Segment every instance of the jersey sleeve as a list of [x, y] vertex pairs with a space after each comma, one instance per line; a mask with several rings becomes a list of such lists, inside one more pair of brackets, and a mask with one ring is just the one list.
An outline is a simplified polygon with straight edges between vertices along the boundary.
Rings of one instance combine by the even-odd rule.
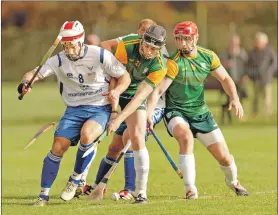
[[217, 70], [216, 69], [221, 65], [219, 57], [213, 52], [212, 51], [212, 56], [211, 71]]
[[149, 74], [145, 79], [145, 80], [148, 84], [154, 88], [160, 83], [165, 76], [167, 72], [167, 69], [165, 63], [165, 59], [160, 56], [159, 56], [155, 59], [157, 60], [152, 63], [154, 64], [150, 66], [149, 70]]
[[124, 74], [126, 70], [122, 63], [118, 61], [114, 55], [110, 52], [102, 48], [101, 51], [102, 53], [103, 51], [103, 56], [102, 60], [103, 66], [104, 71], [109, 74], [109, 75], [113, 77], [118, 78]]
[[51, 75], [55, 74], [55, 72], [54, 68], [57, 67], [58, 67], [59, 62], [58, 55], [56, 55], [47, 60], [45, 64], [42, 67], [38, 73], [38, 77], [41, 79], [43, 79]]
[[115, 53], [115, 56], [121, 63], [126, 64], [128, 63], [128, 60], [126, 48], [123, 40], [121, 40], [118, 45]]
[[167, 72], [166, 77], [170, 78], [170, 79], [174, 80], [178, 74], [178, 66], [175, 61], [168, 59], [166, 64], [167, 66]]

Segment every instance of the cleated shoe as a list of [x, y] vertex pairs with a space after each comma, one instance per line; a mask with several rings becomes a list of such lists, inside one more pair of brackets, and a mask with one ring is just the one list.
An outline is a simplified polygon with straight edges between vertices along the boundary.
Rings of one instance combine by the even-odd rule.
[[48, 201], [49, 200], [43, 199], [45, 198], [38, 197], [37, 201], [32, 205], [35, 207], [42, 207], [46, 205], [47, 205]]
[[144, 195], [140, 194], [135, 198], [135, 202], [132, 203], [135, 204], [146, 204], [147, 202], [147, 198], [146, 198], [142, 196]]
[[135, 199], [134, 198], [134, 192], [129, 190], [121, 190], [119, 193], [120, 199], [125, 200]]
[[186, 192], [185, 199], [190, 200], [194, 200], [198, 198], [198, 194], [197, 191], [191, 190], [191, 189]]
[[86, 181], [81, 179], [79, 184], [78, 185], [77, 189], [76, 189], [74, 197], [79, 198], [84, 194], [85, 186], [87, 186], [86, 183]]
[[226, 183], [229, 188], [238, 196], [249, 196], [250, 194], [240, 183], [238, 180], [235, 184], [228, 183], [226, 179], [225, 181]]
[[62, 192], [60, 198], [65, 201], [69, 201], [69, 200], [73, 199], [73, 198], [75, 195], [76, 190], [78, 186], [78, 184], [76, 184], [72, 181], [70, 181], [72, 182], [68, 181], [66, 186]]

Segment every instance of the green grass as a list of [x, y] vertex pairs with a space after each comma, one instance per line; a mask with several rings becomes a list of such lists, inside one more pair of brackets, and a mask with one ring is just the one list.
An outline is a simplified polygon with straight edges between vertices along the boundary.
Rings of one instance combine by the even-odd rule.
[[[217, 163], [207, 151], [196, 140], [195, 153], [197, 177], [196, 183], [199, 190], [200, 199], [193, 201], [187, 201], [183, 200], [184, 192], [184, 186], [182, 180], [176, 175], [154, 139], [150, 137], [147, 146], [149, 151], [151, 163], [148, 186], [148, 194], [149, 202], [145, 205], [133, 205], [129, 202], [120, 201], [116, 202], [109, 199], [111, 194], [123, 188], [123, 163], [121, 163], [109, 182], [108, 194], [103, 201], [95, 202], [88, 201], [85, 197], [64, 203], [59, 197], [73, 168], [77, 148], [73, 147], [66, 153], [62, 161], [58, 175], [51, 190], [50, 204], [43, 208], [35, 208], [31, 206], [40, 191], [40, 178], [42, 162], [51, 147], [54, 130], [50, 130], [37, 139], [33, 146], [26, 151], [22, 150], [28, 141], [43, 124], [58, 120], [63, 113], [65, 107], [59, 96], [57, 85], [44, 83], [35, 86], [33, 92], [21, 101], [17, 101], [16, 83], [3, 84], [2, 89], [2, 214], [7, 215], [36, 215], [57, 214], [61, 215], [78, 214], [87, 215], [100, 214], [142, 214], [229, 214], [233, 215], [238, 214], [277, 214], [277, 139], [276, 116], [269, 120], [262, 117], [242, 122], [235, 120], [233, 126], [221, 126], [231, 151], [235, 158], [241, 183], [252, 193], [250, 197], [237, 197], [226, 187], [222, 173]], [[178, 144], [174, 139], [169, 137], [161, 123], [156, 129], [156, 132], [176, 162], [178, 162]], [[96, 158], [91, 168], [88, 178], [88, 182], [93, 182], [100, 160], [105, 154], [112, 137], [107, 137], [101, 144]], [[213, 103], [218, 99], [218, 92], [207, 92], [207, 99]], [[217, 121], [219, 118], [219, 107], [211, 107]], [[277, 100], [276, 85], [274, 83], [274, 105]], [[277, 112], [277, 108], [275, 104], [275, 112]], [[250, 103], [246, 102], [247, 108]]]

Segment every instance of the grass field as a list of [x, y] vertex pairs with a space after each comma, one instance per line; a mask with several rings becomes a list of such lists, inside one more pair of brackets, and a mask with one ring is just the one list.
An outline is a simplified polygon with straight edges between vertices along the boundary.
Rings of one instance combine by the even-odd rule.
[[[173, 214], [221, 214], [242, 215], [277, 214], [277, 115], [268, 120], [263, 117], [241, 122], [234, 120], [233, 126], [225, 126], [221, 127], [237, 164], [240, 182], [252, 193], [250, 197], [237, 197], [226, 187], [222, 173], [217, 163], [207, 151], [196, 140], [195, 153], [197, 177], [196, 181], [200, 198], [195, 201], [187, 201], [183, 200], [184, 192], [184, 186], [182, 181], [174, 172], [154, 139], [150, 137], [147, 146], [150, 154], [151, 164], [148, 186], [148, 194], [149, 202], [145, 205], [133, 205], [129, 202], [120, 201], [116, 202], [110, 199], [111, 194], [123, 188], [123, 164], [121, 163], [109, 182], [108, 189], [108, 194], [103, 201], [95, 202], [88, 201], [85, 197], [67, 202], [60, 201], [60, 193], [64, 187], [69, 176], [72, 172], [77, 148], [73, 147], [66, 153], [62, 161], [58, 175], [50, 193], [51, 197], [49, 206], [42, 208], [35, 208], [31, 205], [36, 199], [40, 189], [40, 178], [42, 163], [52, 144], [53, 130], [47, 132], [37, 139], [34, 145], [27, 150], [22, 150], [28, 141], [42, 125], [49, 122], [58, 121], [64, 110], [64, 105], [59, 96], [57, 85], [44, 83], [35, 86], [33, 92], [21, 101], [17, 100], [16, 83], [2, 84], [2, 215], [36, 215], [57, 214], [61, 215], [80, 214], [84, 215], [133, 214], [163, 214], [168, 215]], [[156, 132], [176, 162], [178, 162], [178, 144], [174, 139], [169, 137], [161, 123], [156, 129]], [[111, 137], [107, 137], [99, 147], [98, 154], [93, 164], [88, 177], [88, 182], [93, 182], [100, 160], [105, 154]], [[218, 92], [207, 92], [207, 97], [212, 103], [218, 99]], [[277, 114], [277, 85], [273, 84], [275, 111]], [[219, 118], [218, 107], [211, 107], [217, 121]], [[248, 115], [248, 102], [246, 111]]]

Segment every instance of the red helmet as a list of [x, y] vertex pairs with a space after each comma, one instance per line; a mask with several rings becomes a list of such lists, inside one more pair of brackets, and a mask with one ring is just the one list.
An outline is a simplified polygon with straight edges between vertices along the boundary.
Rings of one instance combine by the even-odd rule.
[[184, 22], [178, 23], [175, 27], [173, 32], [174, 36], [183, 35], [190, 35], [193, 40], [194, 36], [198, 36], [197, 37], [199, 36], [198, 31], [197, 25], [194, 22], [190, 21], [186, 21]]
[[62, 37], [61, 43], [68, 42], [80, 42], [82, 45], [84, 42], [85, 33], [84, 30], [83, 25], [78, 21], [66, 21], [62, 26], [60, 30], [60, 34]]

